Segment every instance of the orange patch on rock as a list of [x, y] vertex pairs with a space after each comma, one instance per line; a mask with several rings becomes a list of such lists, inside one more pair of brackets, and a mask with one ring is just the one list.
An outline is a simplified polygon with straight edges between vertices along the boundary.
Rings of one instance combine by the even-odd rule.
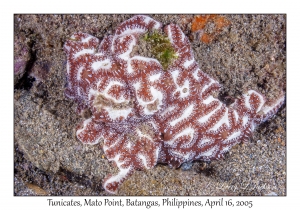
[[208, 44], [209, 43], [214, 40], [219, 33], [223, 30], [223, 28], [230, 25], [230, 21], [226, 18], [222, 16], [218, 15], [198, 15], [200, 16], [196, 16], [192, 22], [192, 26], [191, 28], [192, 32], [197, 32], [204, 31], [207, 24], [211, 22], [212, 23], [214, 24], [214, 30], [210, 33], [202, 33], [201, 37], [200, 38], [201, 41]]

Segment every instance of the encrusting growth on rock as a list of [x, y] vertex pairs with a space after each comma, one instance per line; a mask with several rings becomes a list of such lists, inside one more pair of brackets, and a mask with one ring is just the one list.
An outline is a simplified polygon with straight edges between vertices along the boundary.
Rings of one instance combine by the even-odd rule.
[[248, 91], [228, 107], [224, 103], [213, 97], [213, 93], [221, 88], [219, 83], [200, 70], [196, 62], [188, 39], [178, 26], [174, 24], [166, 25], [163, 30], [176, 56], [166, 67], [166, 71], [159, 60], [130, 54], [137, 43], [140, 35], [161, 30], [162, 24], [147, 16], [137, 15], [122, 23], [116, 30], [114, 35], [106, 36], [101, 42], [96, 38], [85, 33], [76, 33], [65, 43], [64, 48], [67, 55], [67, 66], [68, 86], [66, 90], [66, 96], [78, 103], [78, 113], [90, 108], [92, 116], [81, 123], [76, 132], [77, 138], [82, 142], [88, 144], [95, 144], [104, 139], [103, 149], [108, 160], [113, 161], [119, 169], [119, 174], [109, 175], [105, 178], [103, 185], [106, 191], [114, 194], [122, 182], [137, 169], [151, 169], [158, 163], [166, 163], [171, 167], [179, 168], [182, 163], [197, 160], [209, 160], [220, 159], [233, 146], [248, 139], [255, 127], [275, 114], [284, 101], [284, 95], [273, 102], [266, 101], [265, 97], [253, 90]]
[[[208, 44], [212, 42], [223, 29], [225, 27], [230, 25], [230, 21], [228, 20], [224, 17], [223, 16], [210, 14], [211, 15], [199, 15], [195, 17], [192, 23], [191, 31], [194, 32], [200, 33], [200, 40], [204, 43]], [[208, 32], [204, 32], [204, 31], [209, 22], [213, 23], [214, 26], [214, 30], [211, 31], [207, 33]]]

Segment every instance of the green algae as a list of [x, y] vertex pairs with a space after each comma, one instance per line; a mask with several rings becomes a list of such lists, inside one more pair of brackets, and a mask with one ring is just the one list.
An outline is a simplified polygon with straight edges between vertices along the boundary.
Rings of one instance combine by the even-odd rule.
[[161, 64], [164, 70], [166, 70], [169, 66], [178, 56], [175, 51], [168, 37], [164, 35], [158, 31], [154, 31], [150, 33], [146, 33], [143, 38], [144, 40], [150, 44], [150, 49], [151, 53]]

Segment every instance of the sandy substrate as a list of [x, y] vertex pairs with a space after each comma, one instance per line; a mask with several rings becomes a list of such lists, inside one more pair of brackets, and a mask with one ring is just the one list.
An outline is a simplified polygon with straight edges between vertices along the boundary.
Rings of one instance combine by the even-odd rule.
[[[15, 176], [14, 195], [109, 195], [102, 187], [102, 181], [106, 174], [117, 172], [117, 168], [113, 167], [105, 157], [100, 145], [84, 145], [75, 138], [76, 125], [83, 119], [75, 113], [76, 104], [64, 96], [66, 81], [66, 56], [62, 48], [66, 39], [76, 32], [82, 31], [102, 39], [105, 34], [112, 34], [119, 24], [133, 15], [14, 15], [15, 43], [15, 57], [24, 51], [26, 55], [20, 56], [27, 62], [23, 72], [15, 75], [14, 106]], [[256, 129], [248, 143], [237, 145], [227, 154], [225, 159], [208, 163], [198, 162], [175, 170], [160, 164], [150, 171], [137, 171], [123, 183], [117, 195], [263, 195], [272, 194], [281, 196], [286, 195], [286, 108], [285, 103], [276, 115]], [[196, 59], [201, 69], [220, 82], [223, 86], [219, 97], [224, 100], [239, 96], [246, 90], [253, 89], [263, 93], [268, 100], [276, 99], [286, 88], [286, 15], [221, 15], [231, 22], [229, 26], [223, 28], [210, 43], [204, 43], [198, 39], [201, 34], [191, 32], [191, 23], [195, 15], [149, 15], [164, 24], [177, 23], [190, 40]], [[201, 33], [214, 34], [214, 22], [209, 22]]]

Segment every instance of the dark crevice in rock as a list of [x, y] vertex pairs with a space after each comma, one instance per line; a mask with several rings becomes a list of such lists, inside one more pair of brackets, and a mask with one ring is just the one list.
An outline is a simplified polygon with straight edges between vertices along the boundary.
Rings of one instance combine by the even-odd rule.
[[19, 89], [30, 90], [33, 85], [33, 83], [35, 80], [35, 78], [31, 77], [29, 74], [29, 72], [32, 68], [36, 60], [36, 51], [33, 51], [32, 49], [33, 43], [31, 43], [30, 46], [30, 59], [27, 63], [25, 68], [25, 72], [23, 76], [22, 76], [14, 87], [14, 89]]
[[34, 166], [30, 161], [26, 160], [23, 153], [19, 149], [16, 144], [14, 150], [15, 151], [14, 172], [14, 176], [19, 177], [26, 183], [34, 184], [40, 187], [46, 191], [51, 195], [66, 195], [64, 191], [73, 185], [80, 185], [84, 188], [90, 188], [96, 194], [100, 194], [103, 190], [101, 179], [94, 177], [90, 178], [84, 175], [79, 175], [62, 168], [55, 174], [51, 172], [44, 171]]

